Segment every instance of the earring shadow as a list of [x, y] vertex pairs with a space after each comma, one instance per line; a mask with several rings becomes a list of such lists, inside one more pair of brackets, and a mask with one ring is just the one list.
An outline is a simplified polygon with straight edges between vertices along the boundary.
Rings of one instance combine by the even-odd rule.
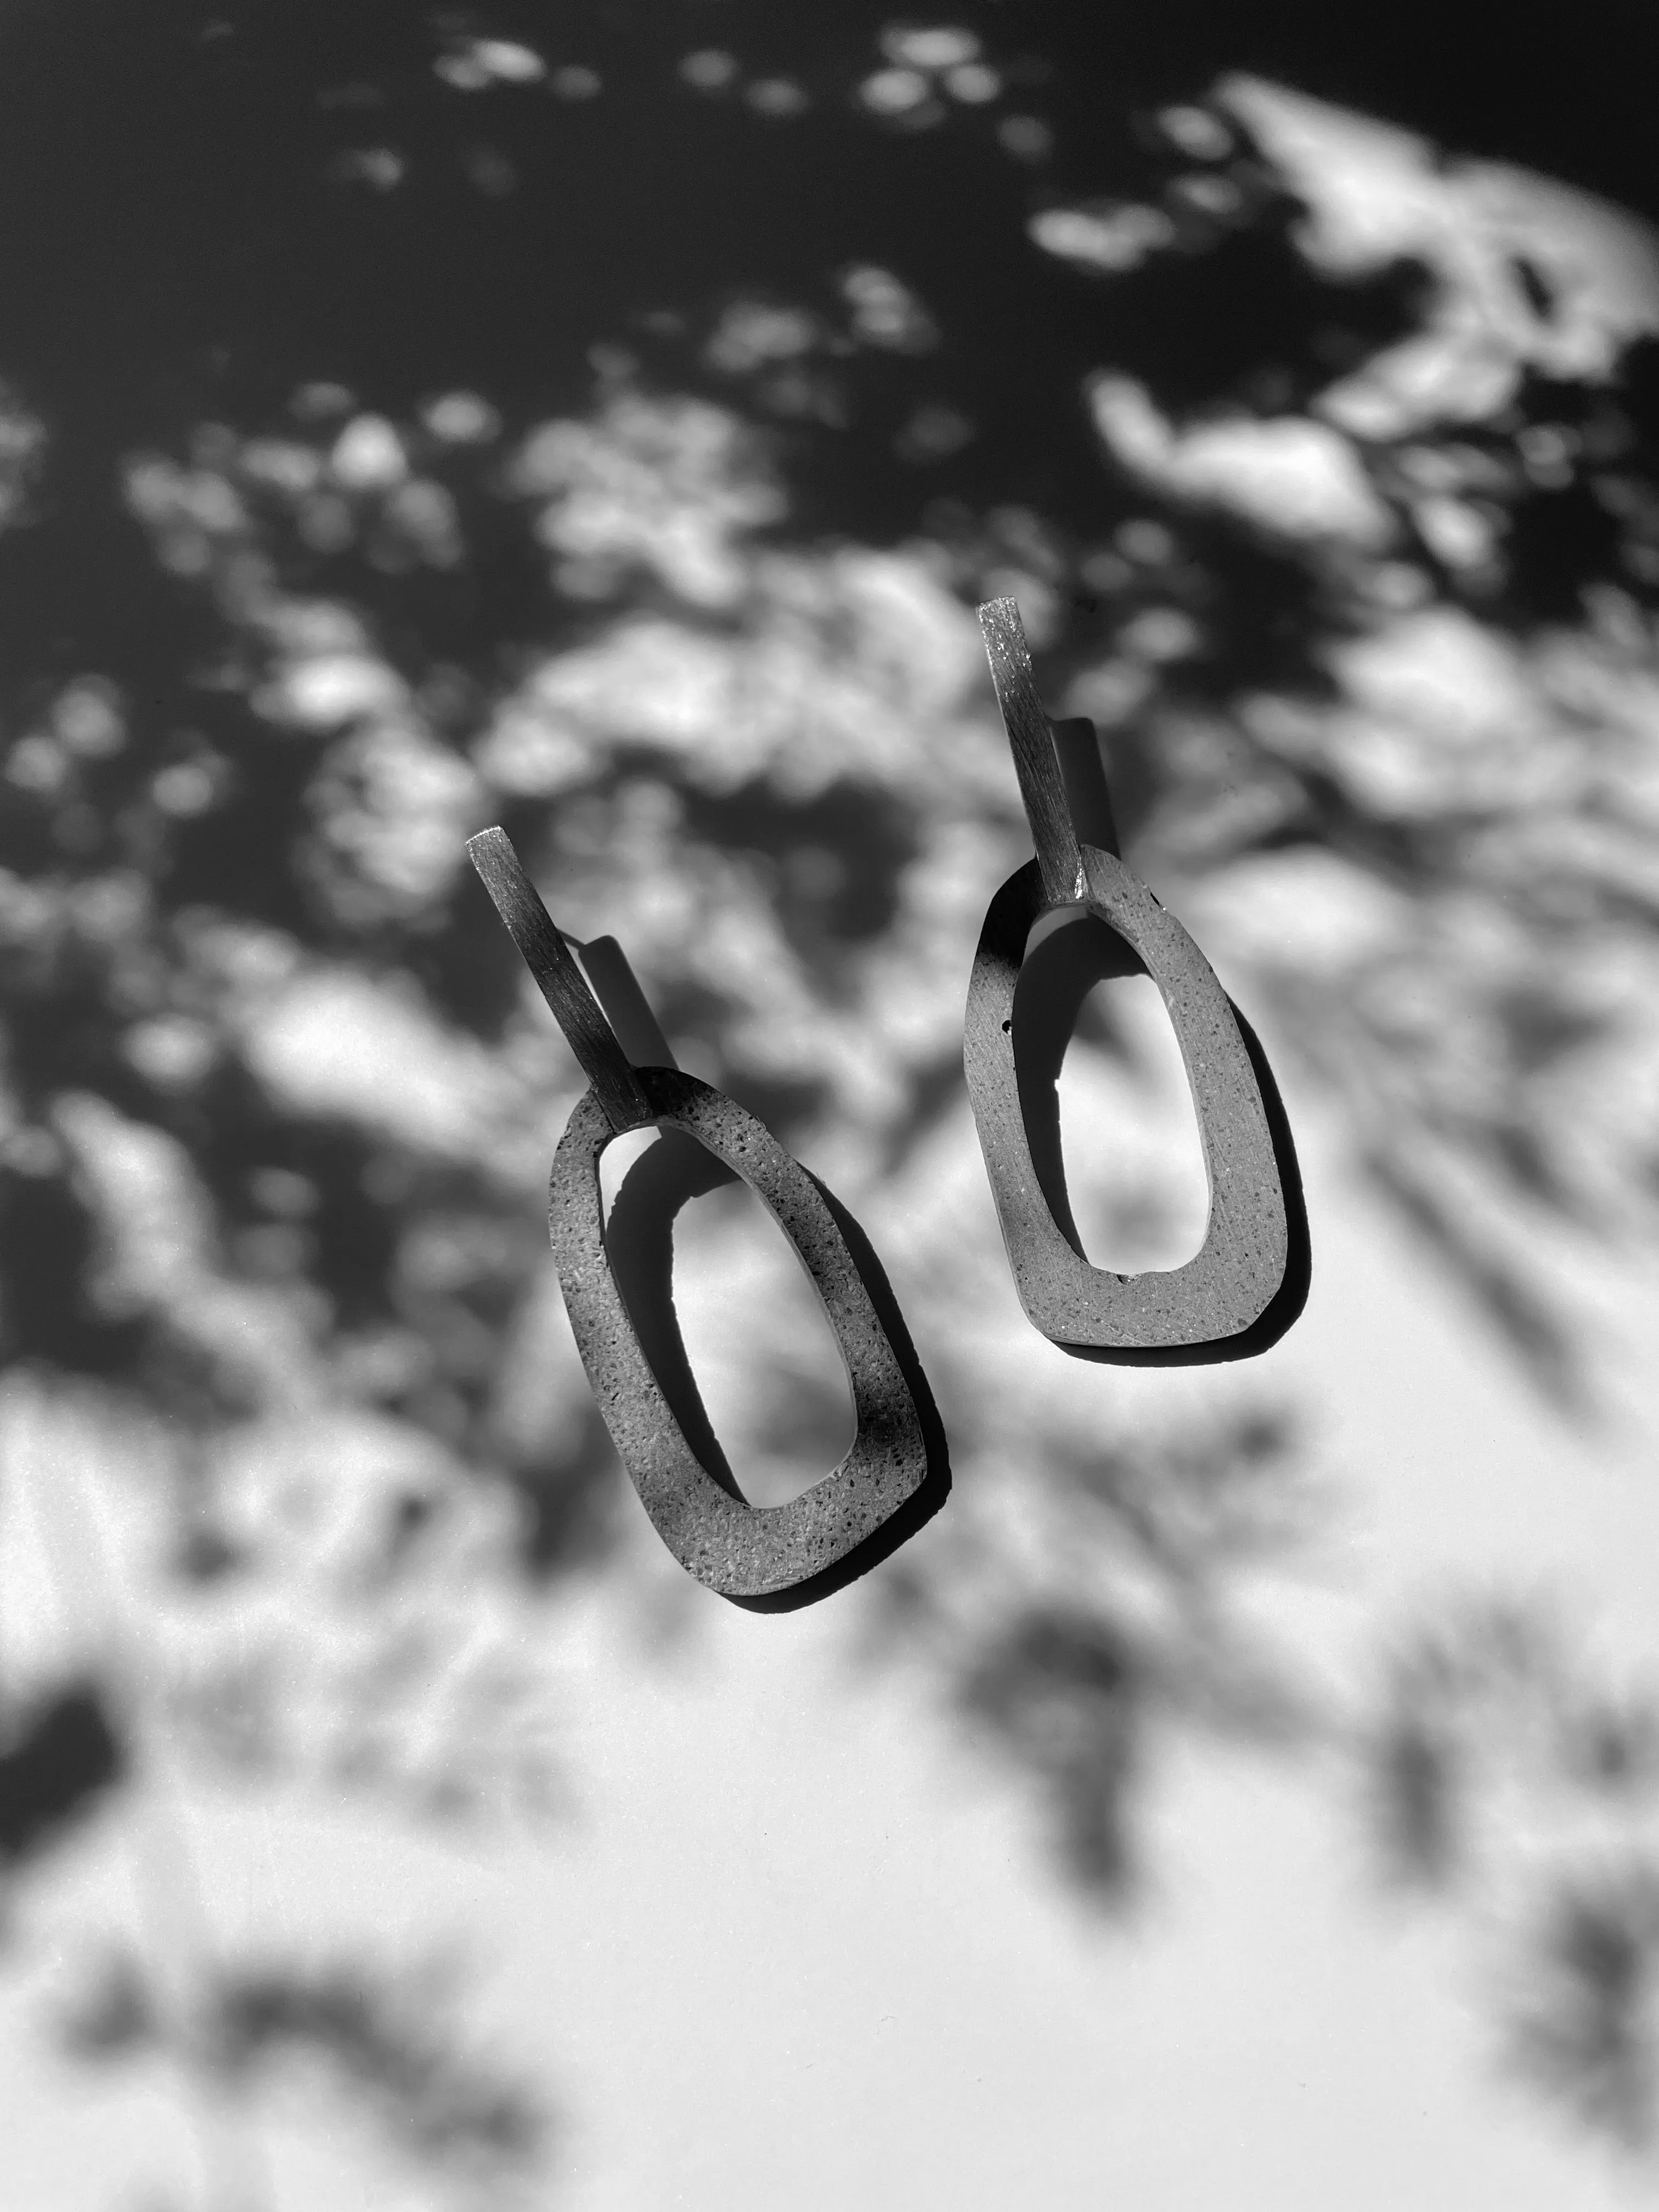
[[951, 1480], [946, 1435], [931, 1389], [885, 1272], [857, 1219], [811, 1170], [805, 1170], [830, 1212], [892, 1349], [912, 1398], [925, 1443], [927, 1466], [922, 1481], [904, 1502], [858, 1546], [821, 1573], [781, 1592], [732, 1601], [754, 1613], [778, 1613], [795, 1610], [828, 1597], [873, 1570], [935, 1516], [950, 1495]]
[[738, 1181], [734, 1172], [690, 1135], [675, 1129], [664, 1129], [629, 1169], [616, 1194], [605, 1228], [605, 1247], [617, 1286], [648, 1365], [692, 1451], [715, 1483], [742, 1503], [742, 1492], [712, 1426], [684, 1346], [672, 1293], [673, 1224], [681, 1210], [693, 1199]]
[[[1086, 1258], [1071, 1209], [1061, 1145], [1057, 1080], [1082, 1003], [1095, 983], [1148, 972], [1131, 946], [1097, 915], [1087, 915], [1055, 930], [1032, 947], [1021, 968], [1014, 997], [1014, 1054], [1020, 1104], [1034, 1170], [1055, 1225], [1080, 1257]], [[1287, 1115], [1264, 1050], [1253, 1028], [1230, 998], [1228, 1002], [1259, 1088], [1286, 1212], [1287, 1251], [1284, 1276], [1268, 1306], [1245, 1330], [1201, 1344], [1135, 1347], [1059, 1346], [1071, 1356], [1102, 1364], [1152, 1367], [1218, 1364], [1254, 1356], [1276, 1343], [1303, 1311], [1310, 1285], [1311, 1252], [1302, 1181]]]

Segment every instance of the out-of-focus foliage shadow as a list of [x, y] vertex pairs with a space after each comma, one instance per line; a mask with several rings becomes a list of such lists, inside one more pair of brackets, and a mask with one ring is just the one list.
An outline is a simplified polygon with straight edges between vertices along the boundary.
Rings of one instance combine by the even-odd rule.
[[1329, 1722], [1286, 1653], [1274, 1650], [1235, 1601], [1254, 1571], [1298, 1550], [1317, 1533], [1319, 1504], [1289, 1466], [1293, 1441], [1282, 1419], [1255, 1413], [1208, 1428], [1195, 1423], [1121, 1445], [1077, 1446], [1036, 1486], [1029, 1466], [1014, 1465], [983, 1504], [988, 1527], [947, 1525], [951, 1548], [937, 1571], [922, 1576], [901, 1556], [884, 1580], [884, 1632], [905, 1641], [924, 1638], [943, 1658], [969, 1730], [998, 1748], [1036, 1785], [1051, 1816], [1062, 1864], [1100, 1905], [1119, 1909], [1137, 1897], [1146, 1872], [1136, 1826], [1139, 1794], [1177, 1734], [1285, 1752], [1319, 1740]]
[[1503, 1600], [1449, 1604], [1395, 1648], [1373, 1722], [1359, 1738], [1360, 1767], [1389, 1875], [1417, 1891], [1464, 1901], [1485, 1942], [1501, 2057], [1517, 2077], [1541, 2090], [1564, 2115], [1632, 2151], [1650, 2154], [1659, 2139], [1659, 1683], [1615, 1675], [1547, 1603]]
[[477, 2176], [499, 2183], [534, 2172], [552, 2120], [538, 2091], [469, 2048], [456, 2021], [453, 1965], [443, 1959], [386, 1970], [370, 1959], [246, 1960], [219, 1970], [184, 2018], [152, 1988], [143, 1962], [131, 1952], [113, 1952], [96, 1961], [76, 2003], [59, 2022], [62, 2046], [83, 2060], [106, 2066], [164, 2054], [202, 2077], [222, 2096], [241, 2097], [298, 2060], [319, 2069], [353, 2107], [365, 2105], [400, 2154], [446, 2176]]
[[[418, 6], [21, 0], [0, 24], [0, 588], [5, 760], [0, 829], [0, 1352], [104, 1455], [165, 1464], [170, 1714], [204, 1750], [249, 1771], [288, 1763], [449, 1813], [551, 1790], [524, 1624], [550, 1579], [617, 1559], [630, 1507], [564, 1331], [540, 1220], [546, 1165], [578, 1085], [461, 860], [466, 833], [502, 820], [571, 930], [616, 932], [684, 1062], [755, 1110], [869, 1223], [939, 1395], [959, 1477], [951, 1513], [878, 1578], [883, 1621], [936, 1661], [965, 1719], [1039, 1789], [1070, 1865], [1103, 1902], [1133, 1894], [1136, 1788], [1177, 1728], [1295, 1743], [1325, 1725], [1236, 1598], [1304, 1527], [1282, 1414], [1207, 1398], [1157, 1436], [1115, 1434], [1097, 1374], [1060, 1379], [1017, 1317], [960, 1097], [960, 996], [982, 904], [1026, 847], [970, 608], [1018, 595], [1050, 702], [1099, 724], [1129, 857], [1190, 921], [1282, 1065], [1348, 1127], [1356, 1160], [1560, 1407], [1589, 1401], [1584, 1341], [1541, 1256], [1651, 1231], [1653, 1141], [1659, 270], [1647, 136], [1644, 12], [1624, 3], [1461, 41], [1442, 7], [1394, 9], [1367, 34], [1328, 8], [962, 9], [929, 28], [867, 8]], [[1156, 1212], [1169, 1185], [1164, 1124], [1134, 1034], [1089, 1012], [1072, 1052], [1134, 1187], [1067, 1158], [1078, 1202]], [[799, 1362], [758, 1296], [751, 1321], [759, 1446], [787, 1444]], [[1386, 1801], [1434, 1833], [1432, 1697], [1413, 1676], [1419, 1726]], [[55, 1819], [59, 1770], [15, 1829]]]
[[83, 1683], [64, 1686], [9, 1728], [0, 1756], [0, 1865], [9, 1869], [50, 1846], [64, 1828], [122, 1781], [127, 1761], [96, 1685]]

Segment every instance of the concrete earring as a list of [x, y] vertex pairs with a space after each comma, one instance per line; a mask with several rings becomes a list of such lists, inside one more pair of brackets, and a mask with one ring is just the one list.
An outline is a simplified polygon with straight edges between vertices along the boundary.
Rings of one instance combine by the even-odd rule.
[[[619, 950], [607, 939], [610, 985], [592, 959], [588, 969], [607, 1000], [603, 1008], [499, 827], [470, 839], [468, 854], [590, 1081], [558, 1144], [550, 1181], [550, 1234], [561, 1287], [586, 1376], [616, 1448], [658, 1533], [684, 1568], [714, 1590], [754, 1610], [784, 1610], [829, 1594], [884, 1557], [937, 1510], [949, 1487], [948, 1456], [933, 1401], [879, 1267], [854, 1221], [758, 1121], [729, 1097], [673, 1066]], [[819, 1295], [848, 1373], [858, 1430], [851, 1452], [832, 1473], [788, 1504], [763, 1510], [746, 1504], [714, 1449], [695, 1450], [647, 1352], [609, 1252], [599, 1178], [599, 1158], [612, 1137], [647, 1125], [684, 1131], [752, 1188], [785, 1233]], [[620, 993], [630, 994], [666, 1065], [635, 1065], [614, 1027]], [[713, 1439], [698, 1400], [686, 1414], [687, 1423]], [[665, 1300], [680, 1362], [684, 1353]]]
[[[1051, 726], [1041, 704], [1016, 601], [1002, 598], [978, 611], [1037, 856], [1007, 879], [991, 902], [974, 962], [965, 1018], [964, 1069], [978, 1133], [1019, 1298], [1032, 1324], [1062, 1348], [1097, 1358], [1142, 1364], [1231, 1358], [1263, 1348], [1291, 1324], [1306, 1296], [1306, 1238], [1293, 1151], [1265, 1057], [1195, 943], [1119, 859], [1091, 726]], [[1022, 1085], [1015, 996], [1033, 927], [1046, 914], [1067, 908], [1094, 916], [1126, 943], [1157, 984], [1177, 1036], [1193, 1097], [1211, 1195], [1206, 1231], [1200, 1252], [1182, 1267], [1124, 1275], [1090, 1265], [1072, 1226], [1059, 1160], [1057, 1111], [1051, 1086], [1043, 1098], [1053, 1143], [1033, 1145], [1033, 1085]], [[1050, 1085], [1066, 1037], [1062, 1030], [1051, 1064]]]

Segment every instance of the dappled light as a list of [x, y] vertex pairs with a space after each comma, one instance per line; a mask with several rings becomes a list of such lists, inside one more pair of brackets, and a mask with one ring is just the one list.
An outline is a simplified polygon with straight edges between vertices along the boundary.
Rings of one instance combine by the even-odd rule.
[[[1540, 1421], [1595, 1417], [1613, 1367], [1595, 1271], [1650, 1264], [1659, 1203], [1659, 233], [1629, 68], [1596, 64], [1594, 131], [1555, 76], [1488, 126], [1462, 67], [1347, 60], [1237, 11], [1093, 24], [978, 6], [940, 21], [854, 11], [195, 7], [109, 16], [69, 0], [0, 30], [0, 166], [18, 215], [0, 241], [0, 1904], [27, 1922], [40, 1865], [92, 1856], [175, 1759], [188, 1791], [262, 1791], [270, 1815], [508, 1838], [550, 1831], [580, 1796], [565, 1721], [603, 1706], [606, 1636], [687, 1653], [709, 1618], [654, 1542], [585, 1384], [546, 1243], [548, 1165], [585, 1084], [465, 863], [467, 836], [501, 822], [562, 930], [620, 943], [678, 1063], [757, 1115], [868, 1228], [939, 1405], [956, 1482], [947, 1510], [836, 1604], [875, 1680], [922, 1683], [974, 1778], [1004, 1779], [1069, 1894], [1127, 1923], [1156, 1886], [1155, 1781], [1185, 1761], [1272, 1758], [1345, 1801], [1382, 1883], [1475, 1922], [1496, 2063], [1575, 2129], [1643, 2156], [1657, 2127], [1653, 1704], [1542, 1605], [1432, 1594], [1377, 1663], [1303, 1649], [1291, 1600], [1340, 1507], [1304, 1370], [1128, 1375], [1061, 1358], [1021, 1319], [963, 1090], [963, 996], [986, 902], [1031, 850], [973, 610], [1017, 599], [1049, 714], [1093, 721], [1127, 863], [1201, 945], [1317, 1140], [1325, 1204], [1394, 1232]], [[214, 2111], [269, 2102], [297, 2054], [325, 2094], [366, 2103], [412, 2173], [542, 2188], [557, 2096], [463, 2050], [442, 1978], [391, 1972], [377, 1944], [204, 1952], [183, 1999], [125, 1931], [98, 1953], [62, 2039], [86, 2066], [159, 2053]], [[651, 1228], [710, 1430], [752, 1504], [779, 1505], [837, 1462], [854, 1435], [847, 1377], [810, 1283], [751, 1191], [714, 1176]], [[1179, 1266], [1204, 1236], [1206, 1180], [1178, 1046], [1151, 981], [1119, 975], [1085, 1002], [1058, 1082], [1067, 1191], [1087, 1257], [1122, 1272]], [[647, 1219], [668, 1139], [623, 1139], [605, 1155], [606, 1206]]]

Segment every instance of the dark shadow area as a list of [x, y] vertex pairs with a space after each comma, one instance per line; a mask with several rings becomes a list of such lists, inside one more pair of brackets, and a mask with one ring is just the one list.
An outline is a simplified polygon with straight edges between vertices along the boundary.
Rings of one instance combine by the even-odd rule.
[[582, 942], [571, 940], [593, 992], [618, 1042], [635, 1066], [675, 1066], [675, 1058], [646, 996], [617, 939], [609, 936]]
[[[1097, 982], [1148, 972], [1131, 946], [1097, 915], [1086, 915], [1058, 928], [1036, 945], [1022, 966], [1015, 993], [1014, 1041], [1021, 1109], [1035, 1170], [1054, 1223], [1081, 1258], [1086, 1258], [1071, 1209], [1063, 1159], [1057, 1083], [1083, 1001]], [[1288, 1240], [1285, 1274], [1268, 1306], [1250, 1328], [1205, 1344], [1141, 1347], [1058, 1346], [1072, 1356], [1098, 1364], [1154, 1367], [1218, 1364], [1255, 1356], [1277, 1342], [1305, 1306], [1310, 1279], [1310, 1243], [1299, 1165], [1282, 1098], [1257, 1035], [1230, 998], [1229, 1001], [1259, 1088], [1285, 1201]]]
[[125, 1779], [129, 1762], [96, 1686], [79, 1684], [60, 1689], [8, 1729], [0, 1755], [0, 1865], [15, 1865], [57, 1842], [64, 1832]]
[[[204, 2088], [242, 2095], [307, 2060], [337, 2096], [375, 2121], [389, 2148], [476, 2189], [481, 2174], [509, 2189], [537, 2172], [557, 2123], [543, 2088], [506, 2053], [483, 2049], [476, 2027], [460, 2016], [453, 1961], [441, 1957], [382, 1959], [357, 1948], [322, 1955], [296, 1948], [293, 1955], [245, 1955], [214, 1966], [179, 2006], [177, 1966], [165, 1978], [130, 1946], [113, 1944], [88, 1963], [58, 2028], [60, 2048], [83, 2061], [106, 2068], [167, 2057], [203, 2077]], [[270, 2202], [239, 2176], [234, 2202], [249, 2207]]]
[[[1326, 1723], [1298, 1657], [1231, 1602], [1241, 1571], [1307, 1532], [1310, 1500], [1295, 1465], [1295, 1437], [1283, 1416], [1255, 1407], [1241, 1417], [1182, 1425], [1159, 1441], [1109, 1434], [1057, 1459], [1046, 1473], [1067, 1501], [1063, 1515], [1031, 1517], [1032, 1549], [1017, 1560], [1009, 1548], [988, 1559], [973, 1604], [944, 1630], [956, 1696], [973, 1735], [1025, 1776], [1046, 1808], [1049, 1839], [1071, 1879], [1097, 1906], [1115, 1914], [1133, 1910], [1160, 1881], [1155, 1844], [1145, 1819], [1145, 1784], [1173, 1732], [1197, 1723], [1212, 1747], [1222, 1741], [1277, 1755], [1308, 1748]], [[1127, 1560], [1166, 1603], [1122, 1602], [1118, 1578]]]
[[1050, 730], [1063, 784], [1069, 816], [1079, 842], [1120, 856], [1119, 835], [1098, 738], [1093, 723], [1086, 717], [1071, 717], [1051, 722]]
[[688, 793], [685, 817], [691, 830], [726, 849], [755, 856], [766, 869], [775, 910], [790, 942], [833, 994], [839, 969], [848, 951], [879, 938], [892, 924], [899, 908], [901, 878], [919, 848], [915, 826], [876, 791], [849, 781], [838, 781], [813, 794], [782, 793], [768, 783], [756, 782], [713, 798]]
[[89, 1293], [88, 1279], [97, 1242], [96, 1224], [82, 1194], [59, 1172], [20, 1173], [0, 1169], [0, 1267], [5, 1296], [0, 1309], [0, 1356], [9, 1363], [42, 1358], [61, 1370], [78, 1376], [108, 1376], [131, 1370], [145, 1349], [146, 1328], [135, 1318], [101, 1312]]
[[[1031, 1608], [1016, 1616], [968, 1669], [957, 1692], [970, 1722], [1039, 1770], [1058, 1847], [1070, 1877], [1105, 1902], [1123, 1904], [1139, 1875], [1133, 1830], [1136, 1786], [1155, 1719], [1146, 1656], [1117, 1621], [1058, 1605], [1050, 1609]], [[1067, 1716], [1064, 1729], [1053, 1727], [1058, 1710]]]
[[574, 1436], [551, 1450], [544, 1443], [533, 1452], [517, 1455], [508, 1472], [526, 1516], [521, 1553], [526, 1568], [533, 1578], [550, 1578], [557, 1572], [597, 1569], [611, 1543], [617, 1494], [615, 1452], [597, 1405], [590, 1401], [580, 1409]]

